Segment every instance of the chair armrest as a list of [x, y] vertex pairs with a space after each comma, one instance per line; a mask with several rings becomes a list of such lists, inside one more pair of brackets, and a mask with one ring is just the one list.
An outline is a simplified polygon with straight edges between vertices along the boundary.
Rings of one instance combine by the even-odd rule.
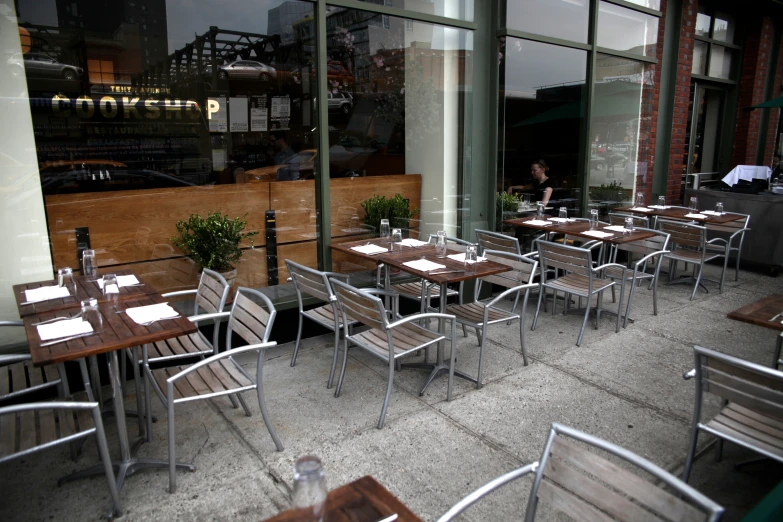
[[398, 292], [391, 290], [387, 290], [379, 288], [369, 288], [365, 289], [360, 289], [364, 292], [375, 295], [380, 295], [394, 297], [399, 297], [400, 294]]
[[0, 366], [28, 360], [31, 360], [31, 356], [28, 352], [27, 354], [8, 354], [0, 355]]
[[714, 238], [710, 240], [707, 240], [706, 243], [709, 244], [713, 244], [717, 243], [728, 244], [726, 243], [730, 242], [723, 238]]
[[426, 312], [428, 313], [423, 313], [407, 316], [388, 325], [388, 329], [393, 329], [401, 325], [412, 321], [416, 321], [422, 319], [445, 319], [453, 321], [457, 318], [453, 315], [449, 314], [445, 314], [433, 312]]
[[176, 296], [187, 295], [196, 294], [198, 291], [198, 289], [189, 289], [191, 290], [186, 290], [170, 292], [162, 294], [160, 295], [165, 298]]
[[225, 351], [211, 356], [199, 362], [189, 366], [175, 375], [167, 379], [166, 383], [172, 383], [193, 372], [194, 371], [215, 361], [244, 353], [259, 350], [265, 350], [274, 347], [278, 344], [274, 342], [261, 343], [249, 345]]
[[683, 373], [683, 379], [688, 380], [689, 380], [695, 377], [696, 373], [696, 369], [692, 369]]
[[3, 320], [5, 321], [0, 321], [0, 327], [5, 326], [22, 326], [24, 325], [22, 321], [20, 319], [19, 321], [13, 320]]
[[731, 240], [739, 234], [752, 230], [749, 228], [742, 228], [744, 229], [740, 229], [731, 234], [731, 235], [729, 238], [729, 242], [730, 244]]
[[505, 290], [484, 304], [485, 307], [489, 307], [495, 304], [509, 295], [520, 291], [532, 288], [536, 288], [540, 287], [540, 283], [528, 283]]
[[643, 264], [654, 257], [662, 255], [672, 252], [668, 250], [660, 250], [662, 251], [654, 252], [645, 256], [636, 262], [635, 265], [637, 267]]
[[600, 271], [610, 267], [615, 267], [623, 269], [623, 271], [627, 271], [627, 267], [621, 264], [615, 263], [607, 263], [603, 265], [601, 265], [591, 269], [594, 272], [600, 272]]
[[218, 313], [202, 314], [188, 317], [189, 321], [196, 323], [200, 322], [204, 320], [213, 319], [217, 319], [226, 317], [230, 316], [230, 312], [216, 312]]
[[346, 274], [335, 272], [324, 272], [328, 279], [329, 278], [335, 278], [345, 280], [343, 281], [348, 282], [350, 278], [350, 274]]

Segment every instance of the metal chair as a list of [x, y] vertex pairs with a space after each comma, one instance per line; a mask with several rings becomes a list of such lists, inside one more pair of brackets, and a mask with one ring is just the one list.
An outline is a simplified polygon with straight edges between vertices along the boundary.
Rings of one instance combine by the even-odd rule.
[[[726, 440], [779, 462], [783, 462], [783, 372], [699, 346], [694, 346], [695, 369], [685, 374], [685, 379], [696, 378], [695, 404], [692, 425], [691, 437], [682, 478], [687, 483], [695, 456], [698, 435], [701, 430], [719, 438], [717, 452], [720, 457], [721, 441]], [[725, 401], [718, 415], [705, 423], [700, 420], [704, 393], [712, 393]]]
[[[613, 280], [617, 280], [625, 276], [626, 280], [630, 282], [631, 286], [622, 327], [627, 326], [634, 290], [644, 280], [650, 280], [650, 284], [653, 294], [653, 315], [657, 315], [657, 285], [661, 264], [660, 260], [667, 252], [670, 236], [665, 232], [644, 228], [637, 228], [637, 230], [656, 234], [653, 237], [628, 243], [617, 244], [613, 250], [611, 262], [615, 264], [618, 251], [623, 251], [632, 254], [641, 254], [641, 258], [633, 263], [633, 273], [629, 272], [630, 269], [622, 271], [615, 266], [608, 267], [604, 272], [603, 276]], [[647, 272], [647, 264], [654, 262], [653, 273]], [[612, 288], [613, 295], [614, 299], [614, 288]]]
[[[464, 326], [475, 327], [479, 342], [479, 363], [477, 376], [475, 381], [477, 388], [481, 388], [484, 362], [486, 337], [487, 331], [490, 325], [504, 322], [509, 323], [518, 319], [520, 326], [520, 342], [524, 365], [528, 365], [524, 334], [525, 326], [525, 313], [530, 289], [539, 285], [530, 282], [537, 272], [538, 262], [528, 257], [511, 253], [489, 250], [485, 250], [483, 254], [489, 260], [508, 265], [512, 270], [495, 275], [478, 278], [475, 295], [479, 295], [483, 283], [494, 284], [507, 288], [503, 292], [485, 302], [477, 299], [471, 303], [454, 305], [447, 305], [446, 312], [456, 317], [457, 322]], [[517, 295], [524, 290], [521, 313], [509, 312], [496, 306], [501, 300], [516, 293]]]
[[465, 497], [439, 518], [437, 522], [449, 522], [485, 496], [516, 479], [533, 473], [534, 477], [525, 512], [525, 522], [536, 520], [537, 509], [540, 501], [572, 520], [630, 521], [645, 520], [669, 520], [711, 522], [719, 520], [724, 512], [723, 508], [668, 472], [636, 454], [617, 445], [566, 426], [553, 423], [540, 460], [500, 476]]
[[[237, 291], [230, 313], [223, 312], [220, 316], [228, 316], [226, 339], [226, 350], [190, 366], [172, 367], [151, 370], [148, 360], [148, 344], [143, 347], [144, 372], [148, 382], [152, 381], [154, 390], [168, 410], [169, 493], [174, 493], [176, 488], [175, 470], [177, 466], [193, 469], [193, 466], [177, 464], [175, 457], [175, 405], [196, 400], [213, 398], [227, 395], [238, 400], [247, 416], [252, 415], [241, 395], [244, 391], [255, 390], [264, 422], [275, 444], [277, 451], [282, 451], [283, 447], [271, 421], [264, 401], [262, 384], [264, 355], [267, 349], [276, 346], [269, 338], [277, 312], [268, 297], [256, 290], [240, 287]], [[258, 353], [255, 379], [248, 374], [233, 357], [254, 351]], [[232, 334], [236, 334], [249, 344], [242, 347], [232, 348]], [[150, 397], [148, 393], [147, 398], [147, 411], [150, 411]], [[256, 303], [251, 297], [259, 300], [261, 304]], [[148, 430], [151, 428], [148, 414]], [[197, 315], [190, 320], [199, 320]]]
[[522, 254], [519, 242], [515, 237], [510, 236], [497, 232], [479, 229], [475, 230], [477, 243], [479, 247], [478, 255], [483, 255], [484, 250], [490, 250], [498, 252], [507, 252], [519, 255]]
[[[616, 329], [619, 333], [620, 318], [625, 284], [625, 267], [615, 263], [608, 263], [593, 268], [592, 253], [590, 249], [581, 248], [538, 240], [538, 249], [541, 266], [541, 273], [538, 305], [531, 330], [535, 330], [543, 296], [546, 288], [578, 296], [588, 298], [583, 321], [576, 345], [580, 346], [590, 310], [590, 300], [593, 295], [599, 295], [596, 310], [596, 329], [599, 328], [603, 291], [615, 285], [615, 281], [598, 276], [607, 268], [616, 267], [622, 272], [620, 297], [618, 305]], [[549, 279], [550, 269], [565, 271], [562, 275]]]
[[610, 225], [615, 226], [625, 226], [625, 219], [633, 217], [634, 227], [650, 228], [649, 218], [646, 216], [640, 216], [629, 213], [615, 212], [610, 212], [608, 215]]
[[99, 453], [107, 480], [112, 501], [112, 515], [119, 517], [123, 515], [123, 511], [108, 449], [98, 402], [80, 402], [60, 401], [20, 404], [0, 408], [0, 432], [2, 440], [0, 447], [0, 464], [19, 458], [23, 458], [33, 453], [59, 445], [75, 443], [91, 435], [95, 435]]
[[[447, 395], [447, 400], [451, 401], [456, 351], [456, 324], [454, 315], [435, 313], [415, 314], [398, 319], [395, 312], [392, 316], [393, 322], [389, 322], [389, 316], [381, 298], [368, 292], [354, 287], [335, 279], [331, 279], [340, 308], [344, 330], [344, 355], [335, 395], [339, 397], [344, 379], [347, 363], [349, 343], [358, 346], [388, 364], [388, 382], [384, 401], [378, 423], [378, 430], [383, 427], [392, 389], [396, 361], [403, 357], [443, 341], [450, 341], [451, 349]], [[451, 324], [451, 331], [449, 336], [431, 330], [417, 323], [427, 319], [449, 320]], [[349, 320], [355, 320], [370, 328], [352, 335], [345, 326]], [[397, 296], [391, 292], [375, 289], [374, 293], [391, 296], [396, 303]]]
[[745, 233], [751, 229], [748, 227], [750, 215], [735, 213], [726, 213], [731, 215], [740, 216], [745, 218], [721, 224], [706, 223], [706, 227], [708, 232], [715, 232], [727, 237], [716, 237], [707, 241], [707, 249], [709, 252], [716, 253], [724, 257], [724, 275], [728, 265], [728, 260], [732, 252], [736, 252], [735, 277], [735, 281], [738, 281], [741, 254]]
[[[691, 223], [663, 219], [659, 219], [657, 223], [658, 229], [671, 236], [671, 245], [670, 252], [664, 255], [664, 259], [669, 259], [669, 284], [680, 284], [689, 283], [692, 278], [695, 282], [690, 300], [694, 298], [698, 287], [701, 286], [708, 292], [702, 281], [703, 268], [705, 263], [722, 255], [707, 250], [706, 227]], [[676, 269], [676, 265], [680, 260], [693, 265], [693, 277], [673, 281]], [[725, 275], [725, 263], [718, 289], [721, 294]]]
[[[299, 309], [299, 321], [295, 347], [291, 361], [291, 367], [295, 366], [301, 339], [304, 319], [306, 318], [334, 332], [334, 344], [333, 359], [327, 384], [327, 388], [332, 388], [333, 378], [336, 367], [339, 347], [339, 336], [342, 325], [335, 296], [329, 281], [330, 276], [348, 281], [350, 275], [331, 272], [321, 272], [286, 259], [285, 263], [293, 281], [296, 290]], [[307, 310], [304, 309], [303, 296], [309, 296], [327, 304]], [[351, 321], [349, 327], [355, 325], [356, 321]]]

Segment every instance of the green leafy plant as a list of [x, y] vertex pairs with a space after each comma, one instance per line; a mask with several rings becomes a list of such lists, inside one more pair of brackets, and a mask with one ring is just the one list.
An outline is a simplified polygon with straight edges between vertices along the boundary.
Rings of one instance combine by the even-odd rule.
[[625, 193], [620, 182], [613, 181], [607, 185], [601, 184], [597, 187], [590, 187], [589, 193], [591, 201], [621, 202], [625, 200]]
[[522, 196], [507, 193], [505, 191], [496, 193], [496, 223], [499, 228], [502, 224], [504, 212], [516, 211], [521, 200], [523, 200]]
[[172, 243], [203, 268], [221, 271], [231, 270], [233, 266], [241, 257], [243, 253], [239, 246], [242, 239], [250, 239], [252, 247], [254, 237], [259, 232], [242, 232], [247, 224], [246, 215], [232, 219], [217, 212], [210, 213], [204, 218], [197, 214], [191, 214], [187, 221], [180, 220], [175, 224], [180, 237], [172, 238]]
[[365, 211], [364, 223], [369, 226], [373, 227], [374, 235], [377, 235], [380, 227], [380, 223], [382, 219], [388, 219], [391, 228], [410, 228], [410, 220], [418, 212], [417, 208], [411, 209], [409, 200], [403, 198], [401, 194], [397, 193], [391, 198], [387, 198], [383, 196], [374, 195], [369, 199], [360, 204]]

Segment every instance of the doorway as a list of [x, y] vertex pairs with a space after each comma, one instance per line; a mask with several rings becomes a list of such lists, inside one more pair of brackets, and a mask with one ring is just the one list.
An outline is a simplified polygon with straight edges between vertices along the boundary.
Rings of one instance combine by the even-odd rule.
[[688, 128], [689, 134], [686, 155], [687, 174], [708, 173], [720, 171], [720, 148], [721, 133], [726, 100], [726, 89], [694, 82], [692, 98], [693, 102], [689, 117]]

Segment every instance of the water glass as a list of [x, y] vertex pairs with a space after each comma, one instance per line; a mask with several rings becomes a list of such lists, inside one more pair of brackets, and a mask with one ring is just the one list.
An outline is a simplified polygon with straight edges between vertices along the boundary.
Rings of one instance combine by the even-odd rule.
[[665, 196], [659, 196], [658, 201], [658, 205], [661, 207], [665, 207]]
[[76, 285], [72, 269], [68, 267], [58, 269], [57, 276], [58, 286], [67, 288], [70, 295], [76, 297]]
[[598, 226], [598, 210], [596, 209], [591, 209], [590, 214], [590, 230], [597, 230]]
[[89, 281], [95, 281], [97, 278], [97, 263], [94, 249], [85, 249], [82, 254], [82, 258], [83, 274]]
[[689, 204], [689, 208], [694, 211], [698, 211], [698, 204], [697, 197], [691, 197], [690, 200]]
[[716, 204], [715, 211], [716, 212], [722, 215], [724, 212], [723, 202], [719, 202]]
[[446, 231], [437, 231], [437, 238], [435, 248], [436, 246], [436, 258], [445, 258], [447, 255], [447, 248]]
[[637, 208], [642, 207], [644, 207], [644, 194], [641, 192], [637, 192], [635, 201], [635, 205]]
[[539, 201], [537, 203], [537, 209], [536, 216], [540, 218], [544, 216], [544, 207], [543, 202]]
[[397, 228], [392, 230], [391, 239], [391, 251], [398, 250], [402, 250], [402, 246], [401, 242], [402, 240], [402, 236], [401, 229]]
[[525, 206], [524, 201], [519, 201], [518, 204], [517, 208], [517, 212], [520, 213], [524, 211], [525, 210]]
[[98, 301], [94, 298], [90, 298], [81, 301], [81, 315], [83, 320], [89, 322], [94, 332], [98, 333], [103, 331], [103, 319], [98, 307]]
[[383, 239], [387, 239], [388, 241], [390, 234], [390, 229], [389, 220], [387, 219], [382, 219], [380, 223], [380, 238]]
[[107, 303], [111, 304], [112, 306], [116, 306], [119, 300], [119, 294], [120, 292], [116, 274], [105, 274], [103, 277], [103, 290], [102, 288], [103, 295]]
[[306, 520], [310, 522], [322, 522], [325, 517], [325, 511], [328, 491], [324, 471], [320, 460], [314, 456], [303, 456], [297, 460], [295, 465], [293, 491], [293, 508], [302, 510], [305, 517], [297, 520]]
[[568, 212], [566, 207], [560, 207], [559, 212], [559, 218], [563, 219], [567, 219], [568, 217]]
[[466, 271], [471, 272], [475, 270], [475, 266], [477, 262], [477, 245], [469, 245], [466, 246], [464, 263]]
[[624, 227], [628, 233], [632, 233], [634, 230], [634, 219], [631, 217], [626, 217], [625, 219], [625, 223]]

